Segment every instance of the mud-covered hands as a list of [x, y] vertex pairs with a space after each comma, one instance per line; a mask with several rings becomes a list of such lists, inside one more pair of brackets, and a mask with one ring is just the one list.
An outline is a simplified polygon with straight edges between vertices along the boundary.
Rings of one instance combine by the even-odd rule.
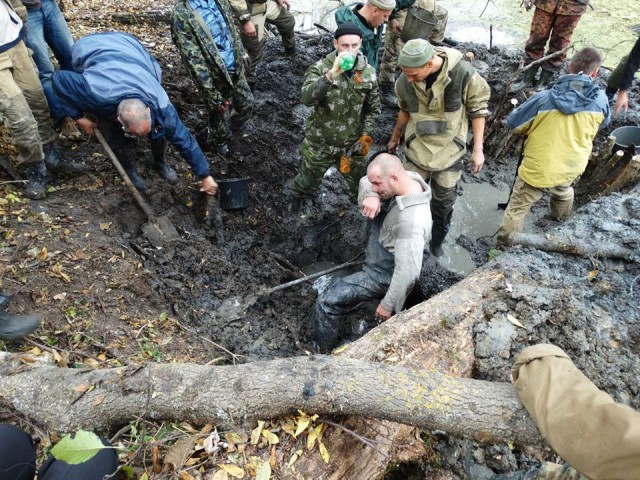
[[218, 185], [215, 181], [212, 176], [209, 175], [201, 180], [201, 184], [200, 191], [204, 192], [209, 195], [216, 195], [218, 191]]
[[376, 310], [375, 315], [375, 320], [379, 322], [385, 321], [389, 319], [392, 315], [392, 312], [386, 310], [382, 305], [383, 304], [379, 304]]

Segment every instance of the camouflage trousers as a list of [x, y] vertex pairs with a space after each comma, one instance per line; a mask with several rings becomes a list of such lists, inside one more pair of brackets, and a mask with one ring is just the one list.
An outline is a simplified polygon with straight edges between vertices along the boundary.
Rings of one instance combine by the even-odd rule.
[[[387, 28], [385, 35], [385, 45], [380, 65], [379, 84], [395, 83], [395, 72], [397, 65], [398, 56], [404, 45], [401, 39], [401, 32], [404, 26], [408, 9], [400, 11], [398, 15], [395, 19], [399, 22], [399, 30], [397, 31]], [[448, 11], [433, 0], [418, 0], [415, 5], [425, 9], [434, 13], [438, 19], [438, 24], [433, 30], [429, 36], [428, 40], [433, 43], [439, 43], [443, 41], [445, 33], [448, 17]]]
[[[547, 55], [561, 50], [569, 46], [574, 31], [582, 15], [558, 15], [554, 13], [549, 13], [537, 8], [536, 8], [533, 16], [529, 38], [525, 46], [525, 55], [528, 63], [543, 58], [545, 46], [548, 41], [548, 46]], [[566, 57], [566, 53], [547, 60], [541, 64], [543, 70], [552, 72], [556, 72], [560, 70]]]
[[[331, 166], [335, 166], [340, 172], [340, 159], [351, 145], [340, 148], [311, 142], [305, 138], [301, 144], [302, 164], [298, 173], [294, 179], [291, 189], [296, 196], [311, 196], [320, 184], [325, 173]], [[366, 174], [365, 158], [362, 156], [353, 156], [349, 172], [343, 175], [353, 195], [357, 196], [360, 179]]]
[[250, 58], [251, 64], [245, 73], [248, 83], [255, 83], [257, 80], [255, 73], [256, 66], [260, 61], [263, 55], [265, 39], [264, 37], [265, 27], [265, 22], [274, 25], [282, 37], [283, 46], [287, 49], [291, 49], [295, 48], [295, 36], [294, 32], [295, 20], [294, 16], [285, 8], [281, 8], [277, 2], [272, 0], [268, 0], [263, 4], [253, 4], [251, 19], [250, 21], [255, 25], [257, 33], [257, 37], [250, 37], [245, 34], [241, 24], [238, 28], [242, 43], [246, 50]]
[[51, 125], [48, 105], [33, 62], [23, 40], [15, 46], [0, 54], [0, 110], [6, 117], [11, 138], [18, 151], [18, 163], [25, 165], [41, 162], [44, 158], [42, 146], [55, 140], [56, 134]]
[[[254, 108], [254, 98], [250, 88], [243, 74], [232, 73], [230, 74], [234, 81], [234, 89], [230, 92], [212, 92], [208, 90], [200, 89], [204, 94], [204, 99], [210, 118], [210, 125], [209, 142], [217, 145], [227, 143], [232, 135], [230, 124], [232, 109], [235, 111], [235, 120], [242, 123], [252, 116]], [[228, 99], [231, 103], [231, 107], [222, 112], [220, 108], [220, 97]], [[219, 85], [224, 85], [227, 83], [225, 79], [220, 79]], [[215, 70], [210, 70], [211, 75], [215, 77]]]

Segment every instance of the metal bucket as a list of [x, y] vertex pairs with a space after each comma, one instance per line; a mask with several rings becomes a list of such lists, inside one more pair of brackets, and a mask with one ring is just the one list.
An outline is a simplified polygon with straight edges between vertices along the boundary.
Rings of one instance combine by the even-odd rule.
[[221, 179], [217, 180], [218, 186], [220, 193], [220, 205], [223, 210], [237, 210], [246, 208], [248, 205], [248, 178], [232, 178], [230, 179]]
[[409, 9], [401, 35], [402, 41], [406, 43], [409, 40], [418, 38], [427, 39], [433, 30], [438, 25], [438, 20], [434, 13], [419, 7], [414, 6]]
[[616, 143], [614, 149], [616, 151], [622, 149], [626, 149], [630, 145], [634, 145], [636, 154], [640, 154], [640, 127], [636, 126], [624, 126], [616, 129], [610, 134], [616, 138]]

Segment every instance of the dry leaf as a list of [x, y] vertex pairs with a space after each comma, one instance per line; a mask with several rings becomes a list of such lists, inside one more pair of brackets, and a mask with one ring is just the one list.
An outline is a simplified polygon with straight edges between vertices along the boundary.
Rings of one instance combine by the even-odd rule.
[[57, 294], [52, 297], [54, 300], [63, 301], [66, 299], [67, 293], [63, 293]]
[[269, 480], [271, 476], [271, 467], [269, 463], [270, 462], [264, 462], [263, 464], [258, 471], [255, 480]]
[[104, 400], [105, 399], [105, 395], [103, 394], [99, 394], [101, 395], [97, 395], [94, 400], [93, 403], [94, 406], [100, 405]]
[[302, 455], [303, 451], [302, 449], [299, 449], [293, 454], [287, 465], [288, 468], [292, 468], [293, 464], [297, 461], [300, 456]]
[[179, 478], [182, 480], [195, 480], [195, 477], [194, 477], [187, 472], [183, 470], [182, 469], [179, 473]]
[[279, 439], [277, 435], [270, 431], [266, 429], [263, 429], [262, 434], [265, 439], [269, 445], [271, 445], [279, 443]]
[[243, 468], [237, 465], [233, 464], [217, 464], [217, 466], [221, 468], [234, 478], [242, 478], [245, 476], [245, 472]]
[[48, 255], [48, 251], [46, 247], [42, 247], [42, 248], [36, 257], [38, 261], [44, 262], [47, 259]]
[[212, 480], [229, 480], [229, 477], [228, 473], [224, 470], [218, 470], [213, 476], [211, 479]]
[[321, 456], [325, 462], [325, 463], [329, 463], [330, 457], [330, 455], [327, 449], [324, 444], [320, 440], [318, 443]]
[[262, 430], [265, 422], [263, 421], [258, 421], [258, 425], [253, 431], [252, 429], [251, 438], [251, 444], [253, 445], [257, 445], [259, 441]]
[[168, 451], [164, 458], [165, 465], [172, 465], [175, 470], [182, 466], [192, 453], [195, 442], [195, 437], [187, 437], [177, 441]]
[[599, 271], [597, 270], [593, 270], [589, 272], [588, 271], [587, 278], [590, 282], [594, 280], [597, 276], [599, 273]]
[[83, 385], [79, 385], [73, 388], [74, 391], [80, 393], [88, 391], [92, 386], [93, 385], [87, 384], [81, 384]]
[[315, 442], [318, 437], [317, 433], [316, 433], [315, 429], [312, 429], [307, 437], [307, 441], [306, 444], [307, 450], [312, 450], [315, 445]]
[[306, 429], [309, 425], [311, 420], [309, 417], [303, 416], [298, 416], [297, 419], [298, 424], [294, 437], [296, 437], [306, 430]]
[[515, 317], [509, 314], [507, 314], [507, 319], [514, 325], [524, 329], [525, 328], [523, 324]]
[[160, 464], [160, 450], [158, 445], [154, 443], [152, 446], [152, 471], [155, 473], [159, 473], [162, 471], [162, 467]]

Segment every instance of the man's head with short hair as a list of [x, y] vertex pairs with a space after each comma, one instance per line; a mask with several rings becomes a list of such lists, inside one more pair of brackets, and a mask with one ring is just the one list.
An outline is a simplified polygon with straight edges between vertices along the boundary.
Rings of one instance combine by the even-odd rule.
[[151, 118], [150, 109], [143, 102], [138, 99], [125, 99], [118, 104], [117, 115], [118, 120], [122, 125], [125, 132], [135, 136], [143, 136], [148, 134], [151, 130]]
[[369, 25], [375, 29], [387, 21], [396, 6], [396, 0], [367, 0], [364, 6], [360, 9], [359, 13], [364, 17]]
[[585, 47], [577, 52], [572, 58], [569, 64], [568, 69], [571, 74], [576, 74], [581, 73], [595, 78], [602, 63], [602, 56], [598, 49], [591, 47]]
[[394, 155], [386, 153], [382, 153], [374, 156], [367, 168], [367, 177], [372, 185], [372, 191], [377, 194], [383, 199], [389, 199], [399, 194], [402, 194], [402, 186], [405, 184], [408, 177], [400, 159]]

